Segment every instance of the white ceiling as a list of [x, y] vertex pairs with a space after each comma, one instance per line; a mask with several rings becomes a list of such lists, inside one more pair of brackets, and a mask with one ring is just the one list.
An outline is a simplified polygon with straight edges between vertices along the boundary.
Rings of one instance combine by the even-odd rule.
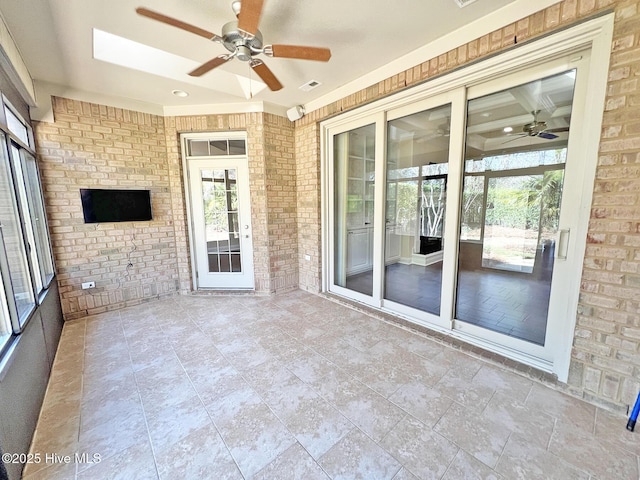
[[[236, 104], [247, 101], [242, 88], [232, 88], [231, 83], [237, 81], [236, 75], [257, 79], [247, 64], [234, 60], [196, 80], [168, 61], [155, 66], [153, 74], [95, 59], [93, 52], [93, 30], [97, 29], [168, 53], [189, 65], [202, 63], [226, 51], [223, 46], [187, 32], [137, 15], [134, 8], [143, 6], [219, 34], [224, 24], [234, 19], [230, 0], [0, 0], [0, 10], [31, 74], [38, 84], [53, 84], [106, 97], [122, 98], [158, 107]], [[260, 25], [266, 44], [277, 43], [329, 47], [333, 53], [329, 63], [262, 57], [285, 87], [276, 93], [265, 89], [255, 94], [253, 100], [284, 108], [316, 101], [376, 70], [442, 37], [475, 25], [476, 30], [488, 17], [518, 15], [517, 8], [534, 2], [519, 0], [478, 0], [461, 9], [453, 0], [324, 0], [313, 2], [306, 0], [266, 0]], [[309, 92], [302, 92], [298, 87], [311, 80], [322, 82], [321, 86]], [[171, 94], [174, 89], [184, 90], [190, 95], [182, 99]], [[537, 8], [542, 8], [556, 1], [544, 0]]]

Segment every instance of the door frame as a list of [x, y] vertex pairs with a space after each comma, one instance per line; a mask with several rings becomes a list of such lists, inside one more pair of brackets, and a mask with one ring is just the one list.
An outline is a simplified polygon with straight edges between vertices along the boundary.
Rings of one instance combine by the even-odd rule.
[[[255, 277], [253, 255], [253, 241], [251, 220], [250, 185], [249, 181], [248, 154], [242, 155], [196, 156], [188, 156], [187, 141], [195, 139], [204, 140], [244, 140], [247, 146], [247, 133], [242, 131], [234, 132], [214, 132], [180, 133], [180, 140], [184, 188], [185, 207], [186, 211], [189, 243], [189, 252], [192, 287], [193, 291], [204, 290], [255, 290]], [[238, 184], [239, 201], [243, 200], [249, 212], [248, 218], [243, 223], [249, 225], [248, 232], [252, 251], [243, 254], [243, 267], [250, 276], [250, 286], [244, 287], [200, 287], [198, 280], [196, 242], [194, 228], [194, 221], [190, 172], [190, 160], [195, 161], [205, 160], [212, 161], [220, 160], [243, 161], [246, 172], [246, 191], [241, 191]]]
[[[331, 248], [332, 221], [331, 186], [333, 173], [331, 169], [331, 140], [336, 128], [350, 123], [356, 124], [359, 119], [376, 115], [385, 117], [388, 112], [397, 108], [410, 106], [443, 92], [461, 88], [467, 90], [494, 80], [529, 70], [564, 56], [570, 64], [584, 61], [579, 52], [589, 49], [591, 60], [583, 69], [587, 78], [576, 84], [572, 117], [581, 117], [583, 121], [581, 139], [569, 140], [570, 155], [582, 159], [578, 181], [580, 193], [567, 200], [566, 213], [570, 210], [577, 223], [570, 236], [568, 248], [573, 254], [571, 261], [572, 276], [567, 286], [568, 299], [562, 315], [569, 320], [554, 330], [550, 346], [553, 352], [553, 361], [504, 347], [486, 338], [478, 337], [474, 334], [393, 312], [411, 322], [448, 335], [554, 374], [563, 382], [567, 382], [578, 306], [582, 262], [585, 254], [587, 233], [602, 121], [602, 115], [586, 115], [586, 112], [603, 112], [613, 29], [613, 14], [608, 14], [517, 47], [469, 66], [418, 85], [322, 122], [320, 126], [322, 217], [322, 291], [336, 291], [330, 288], [332, 255]], [[461, 172], [450, 172], [449, 180], [461, 181]], [[449, 221], [444, 228], [457, 230], [458, 222]], [[449, 185], [449, 192], [460, 192], [460, 186]], [[447, 285], [455, 285], [455, 278], [446, 280]], [[454, 232], [449, 241], [458, 238], [458, 232]], [[453, 258], [447, 261], [457, 261], [457, 247]], [[374, 297], [380, 298], [381, 293], [374, 290]], [[384, 175], [378, 175], [376, 166], [376, 178], [384, 179]], [[385, 310], [381, 304], [371, 306]], [[443, 290], [447, 288], [443, 277]], [[373, 254], [383, 254], [381, 249]], [[459, 215], [457, 207], [454, 214]]]

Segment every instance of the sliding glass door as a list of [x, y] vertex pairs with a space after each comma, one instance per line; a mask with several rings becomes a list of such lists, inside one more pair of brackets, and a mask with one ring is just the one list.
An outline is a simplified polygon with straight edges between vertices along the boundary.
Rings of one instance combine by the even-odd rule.
[[584, 184], [579, 143], [569, 134], [582, 128], [574, 113], [574, 96], [584, 90], [585, 79], [579, 75], [578, 64], [588, 64], [588, 52], [580, 63], [562, 58], [522, 71], [397, 106], [348, 122], [339, 122], [327, 130], [328, 182], [328, 290], [408, 319], [417, 324], [447, 330], [470, 341], [545, 368], [552, 364], [561, 336], [566, 334], [569, 303], [564, 287], [579, 276], [579, 259], [570, 258], [577, 224], [575, 212]]

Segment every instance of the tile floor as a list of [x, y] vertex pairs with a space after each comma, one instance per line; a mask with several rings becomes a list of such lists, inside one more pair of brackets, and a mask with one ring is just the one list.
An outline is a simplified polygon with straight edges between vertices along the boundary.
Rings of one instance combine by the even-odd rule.
[[[416, 334], [318, 296], [299, 291], [269, 297], [229, 296], [178, 296], [66, 323], [31, 451], [49, 457], [49, 463], [29, 464], [25, 470], [25, 479], [187, 479], [448, 479], [638, 479], [639, 434], [625, 431], [626, 419], [548, 388], [536, 382]], [[69, 463], [58, 461], [64, 454], [72, 457]], [[94, 454], [100, 455], [100, 463], [91, 463]]]

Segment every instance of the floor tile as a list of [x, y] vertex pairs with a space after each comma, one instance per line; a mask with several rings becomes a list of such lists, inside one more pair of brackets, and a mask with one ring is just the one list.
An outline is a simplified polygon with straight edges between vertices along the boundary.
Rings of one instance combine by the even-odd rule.
[[177, 478], [192, 479], [211, 479], [242, 480], [242, 476], [230, 453], [216, 429], [211, 425], [205, 425], [191, 432], [183, 438], [167, 447], [157, 450], [155, 454], [159, 476], [161, 480], [172, 480]]
[[228, 421], [219, 428], [222, 437], [244, 476], [249, 477], [259, 471], [295, 443], [295, 438], [265, 404], [259, 403], [244, 406]]
[[545, 413], [531, 408], [522, 404], [510, 397], [500, 394], [495, 394], [480, 416], [497, 425], [503, 426], [510, 431], [526, 437], [530, 444], [546, 448], [548, 444], [554, 428], [555, 420]]
[[506, 428], [481, 417], [473, 410], [454, 403], [438, 422], [433, 429], [463, 449], [488, 466], [493, 468], [497, 462], [511, 432]]
[[509, 440], [496, 467], [496, 471], [502, 474], [506, 479], [519, 478], [525, 478], [535, 480], [546, 480], [550, 479], [567, 480], [589, 480], [589, 474], [566, 462], [544, 448], [531, 444], [526, 436], [512, 435]]
[[400, 387], [393, 395], [389, 397], [389, 400], [428, 426], [433, 427], [448, 409], [454, 400], [442, 394], [438, 389], [427, 386], [418, 381], [414, 380]]
[[[101, 454], [100, 465], [29, 465], [25, 471], [27, 478], [72, 480], [78, 478], [147, 478], [306, 479], [349, 478], [415, 480], [419, 478], [464, 479], [637, 479], [639, 446], [635, 434], [624, 430], [627, 420], [504, 369], [409, 331], [313, 294], [299, 291], [273, 296], [179, 296], [65, 323], [31, 451]], [[486, 297], [481, 308], [500, 308]]]
[[355, 429], [339, 442], [320, 459], [319, 463], [333, 480], [369, 480], [374, 479], [379, 480], [392, 479], [397, 474], [401, 467], [400, 463], [359, 430]]
[[194, 431], [207, 426], [212, 425], [211, 420], [205, 408], [198, 397], [191, 397], [179, 403], [173, 404], [161, 410], [154, 411], [146, 415], [147, 426], [149, 434], [154, 450], [163, 450], [185, 437]]
[[551, 438], [548, 450], [565, 461], [581, 468], [601, 480], [607, 479], [628, 480], [640, 478], [638, 470], [638, 458], [619, 446], [605, 440], [599, 439], [592, 435], [585, 434], [569, 424], [567, 425], [557, 425]]
[[77, 480], [94, 480], [98, 479], [127, 480], [131, 479], [142, 480], [157, 480], [158, 476], [153, 454], [148, 441], [146, 441], [132, 446], [107, 458], [102, 459], [98, 462], [88, 466], [79, 465], [78, 468]]
[[381, 442], [381, 446], [392, 455], [409, 471], [421, 479], [440, 479], [459, 450], [457, 446], [428, 427], [418, 420], [408, 417], [397, 424]]
[[329, 480], [329, 477], [309, 454], [300, 444], [296, 443], [284, 452], [254, 476], [252, 480], [289, 480], [293, 479], [316, 480]]

